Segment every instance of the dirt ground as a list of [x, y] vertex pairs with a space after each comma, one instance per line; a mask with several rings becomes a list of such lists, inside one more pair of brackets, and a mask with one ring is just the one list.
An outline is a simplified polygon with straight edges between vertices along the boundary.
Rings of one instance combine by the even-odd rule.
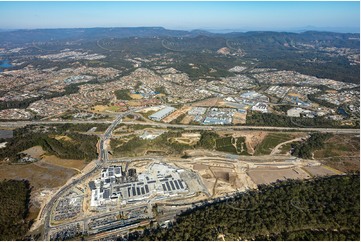
[[328, 166], [345, 173], [349, 172], [360, 171], [360, 158], [356, 156], [357, 157], [336, 157], [322, 161], [322, 163]]
[[188, 106], [185, 106], [181, 108], [182, 109], [177, 110], [162, 120], [163, 122], [168, 123], [172, 121], [177, 118], [183, 114], [187, 113], [192, 107]]
[[224, 101], [220, 98], [210, 98], [208, 99], [207, 99], [193, 103], [192, 105], [193, 107], [197, 106], [208, 107], [213, 107], [222, 106], [221, 102], [222, 102]]
[[341, 174], [341, 172], [338, 172], [334, 169], [330, 168], [326, 166], [316, 166], [312, 167], [304, 167], [302, 168], [313, 176], [323, 176], [332, 175]]
[[133, 99], [141, 99], [144, 97], [142, 95], [138, 94], [130, 94], [129, 96]]
[[247, 172], [253, 181], [257, 184], [268, 184], [274, 182], [278, 180], [295, 179], [304, 179], [311, 178], [311, 176], [306, 172], [300, 168], [296, 167], [296, 168], [281, 169], [277, 168], [257, 169], [251, 169]]
[[180, 122], [180, 124], [188, 124], [193, 121], [194, 117], [190, 115], [186, 115]]
[[32, 219], [36, 218], [40, 210], [40, 204], [42, 200], [39, 196], [41, 191], [51, 191], [55, 189], [53, 188], [59, 187], [66, 183], [69, 179], [77, 173], [75, 170], [70, 169], [41, 162], [36, 162], [36, 163], [20, 165], [10, 164], [4, 164], [0, 165], [0, 179], [12, 179], [19, 180], [24, 179], [29, 181], [32, 188], [30, 200], [29, 218]]
[[53, 155], [49, 156], [43, 156], [43, 157], [42, 161], [47, 163], [50, 164], [59, 166], [67, 168], [73, 168], [71, 169], [81, 170], [87, 165], [84, 160], [80, 160], [64, 159], [59, 158]]
[[193, 145], [194, 145], [200, 140], [201, 136], [201, 134], [199, 133], [182, 133], [182, 136], [180, 137], [175, 137], [170, 139], [169, 141], [173, 143], [174, 142], [176, 142], [180, 144]]
[[34, 158], [39, 159], [45, 154], [45, 152], [42, 148], [41, 146], [36, 146], [32, 147], [28, 149], [21, 152], [22, 153], [24, 153]]
[[178, 166], [186, 168], [195, 170], [201, 177], [203, 182], [209, 193], [213, 197], [218, 197], [237, 191], [243, 191], [250, 188], [256, 188], [256, 186], [247, 174], [237, 168], [236, 163], [227, 162], [223, 162], [220, 160], [216, 160], [209, 158], [210, 159], [194, 160], [188, 163], [183, 162], [178, 164]]
[[235, 124], [246, 124], [246, 120], [247, 114], [243, 114], [238, 112], [236, 112], [233, 117], [232, 123]]
[[102, 105], [97, 105], [92, 108], [95, 112], [105, 112], [103, 111], [107, 110], [108, 106]]
[[44, 188], [52, 188], [57, 187], [62, 185], [74, 175], [78, 172], [71, 169], [61, 167], [45, 163], [46, 162], [38, 162], [34, 163], [21, 165], [7, 164], [0, 165], [0, 175], [1, 179], [24, 179], [29, 180], [31, 186], [33, 186], [33, 190], [36, 190]]
[[61, 140], [69, 142], [73, 142], [75, 141], [71, 138], [67, 136], [61, 135], [56, 135], [53, 137], [57, 140]]

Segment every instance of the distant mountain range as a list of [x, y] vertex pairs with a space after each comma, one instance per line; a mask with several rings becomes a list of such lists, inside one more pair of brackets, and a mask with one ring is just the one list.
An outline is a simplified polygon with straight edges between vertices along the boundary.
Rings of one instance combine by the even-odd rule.
[[[181, 37], [185, 38], [203, 36], [230, 39], [242, 39], [242, 41], [253, 42], [253, 41], [262, 43], [271, 42], [289, 42], [301, 40], [304, 41], [312, 41], [316, 40], [321, 41], [330, 41], [343, 42], [348, 45], [350, 44], [348, 39], [359, 40], [360, 34], [339, 33], [327, 32], [308, 31], [300, 33], [283, 32], [261, 31], [240, 32], [218, 33], [211, 32], [204, 30], [194, 30], [190, 31], [180, 30], [171, 30], [160, 27], [117, 27], [115, 28], [78, 28], [56, 29], [40, 29], [18, 30], [1, 30], [0, 39], [0, 44], [21, 44], [34, 42], [65, 41], [94, 41], [106, 38], [120, 38], [139, 37], [143, 38], [164, 37]], [[353, 41], [352, 46], [356, 48], [359, 44]]]

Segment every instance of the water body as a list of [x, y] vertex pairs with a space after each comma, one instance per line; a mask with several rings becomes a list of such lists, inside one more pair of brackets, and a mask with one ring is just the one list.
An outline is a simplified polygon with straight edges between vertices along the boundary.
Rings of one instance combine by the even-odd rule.
[[13, 67], [8, 60], [4, 59], [6, 60], [0, 60], [0, 72], [1, 72], [5, 69]]
[[339, 107], [337, 111], [338, 113], [346, 118], [350, 117], [349, 116], [345, 110], [343, 108]]
[[0, 130], [0, 139], [5, 138], [12, 138], [13, 136], [13, 131], [11, 130]]

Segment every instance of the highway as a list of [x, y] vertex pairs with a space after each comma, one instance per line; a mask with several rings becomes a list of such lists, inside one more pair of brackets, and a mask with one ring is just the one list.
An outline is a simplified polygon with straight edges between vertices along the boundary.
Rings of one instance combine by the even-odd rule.
[[166, 128], [181, 128], [185, 129], [204, 130], [262, 130], [285, 131], [289, 131], [320, 132], [340, 133], [351, 134], [359, 134], [361, 129], [357, 129], [325, 128], [317, 128], [295, 127], [284, 127], [262, 126], [227, 126], [195, 125], [168, 124], [164, 123], [158, 123], [136, 122], [132, 121], [130, 122], [121, 122], [121, 123], [130, 125], [134, 124], [152, 126]]
[[64, 186], [59, 190], [57, 192], [46, 205], [41, 212], [40, 218], [44, 218], [44, 234], [43, 236], [44, 240], [49, 240], [49, 231], [51, 227], [50, 222], [51, 213], [54, 205], [57, 200], [76, 185], [88, 178], [101, 168], [103, 164], [108, 162], [108, 152], [105, 148], [105, 142], [110, 138], [113, 131], [116, 127], [122, 120], [123, 117], [133, 112], [134, 110], [119, 114], [116, 119], [110, 125], [102, 136], [99, 143], [99, 147], [100, 153], [99, 155], [100, 159], [93, 161], [97, 164], [93, 169], [88, 172], [83, 174], [81, 177]]
[[315, 132], [325, 132], [345, 134], [359, 134], [361, 129], [335, 128], [323, 128], [301, 127], [284, 127], [262, 126], [236, 125], [235, 126], [205, 125], [192, 125], [172, 124], [151, 122], [145, 122], [131, 121], [123, 122], [120, 116], [124, 116], [130, 114], [136, 110], [132, 110], [134, 111], [129, 111], [121, 115], [113, 122], [109, 121], [94, 120], [92, 121], [70, 121], [66, 120], [62, 121], [30, 121], [8, 122], [0, 122], [0, 127], [9, 127], [11, 128], [20, 127], [28, 125], [45, 124], [67, 124], [65, 123], [79, 124], [83, 123], [86, 124], [91, 123], [95, 124], [100, 123], [107, 123], [112, 124], [105, 133], [104, 136], [105, 139], [109, 138], [111, 127], [113, 128], [114, 122], [126, 124], [131, 125], [135, 124], [140, 125], [152, 126], [164, 128], [178, 128], [198, 130], [258, 130], [281, 131], [292, 131]]
[[62, 196], [76, 185], [88, 178], [101, 168], [107, 163], [112, 162], [108, 158], [108, 151], [105, 144], [111, 137], [113, 131], [119, 123], [130, 125], [138, 124], [137, 125], [151, 126], [165, 128], [177, 128], [199, 130], [253, 130], [262, 130], [285, 131], [324, 132], [348, 134], [360, 134], [360, 129], [349, 129], [327, 128], [283, 127], [259, 126], [216, 126], [194, 125], [186, 125], [174, 124], [141, 122], [133, 121], [124, 122], [122, 118], [136, 111], [136, 109], [119, 114], [114, 121], [102, 121], [98, 120], [92, 121], [31, 121], [9, 122], [1, 122], [0, 126], [13, 127], [23, 126], [33, 124], [54, 124], [77, 123], [109, 123], [110, 125], [104, 133], [104, 134], [100, 136], [99, 145], [99, 159], [94, 161], [96, 165], [93, 169], [84, 174], [70, 183], [64, 186], [59, 190], [57, 192], [45, 206], [41, 212], [40, 218], [44, 218], [44, 232], [43, 237], [45, 240], [49, 240], [49, 231], [51, 227], [50, 223], [50, 219], [53, 207], [56, 201]]

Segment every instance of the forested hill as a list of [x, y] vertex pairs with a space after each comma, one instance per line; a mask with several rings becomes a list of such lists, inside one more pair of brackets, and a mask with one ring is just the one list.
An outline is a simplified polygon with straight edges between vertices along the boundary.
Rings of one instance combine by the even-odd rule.
[[30, 194], [31, 191], [29, 182], [24, 180], [5, 180], [0, 182], [0, 240], [4, 241], [19, 240], [23, 239], [28, 230], [30, 226], [31, 221], [27, 221], [26, 219], [28, 215]]
[[[153, 55], [172, 55], [175, 59], [182, 60], [182, 63], [193, 62], [200, 64], [208, 69], [216, 67], [221, 73], [231, 75], [228, 70], [238, 62], [251, 63], [259, 68], [274, 68], [278, 70], [296, 71], [303, 74], [345, 82], [360, 84], [360, 67], [359, 63], [360, 43], [360, 35], [353, 33], [340, 33], [309, 31], [301, 33], [258, 31], [251, 32], [215, 33], [198, 30], [193, 31], [171, 30], [160, 27], [149, 27], [127, 28], [122, 28], [35, 29], [0, 32], [0, 48], [11, 49], [21, 47], [26, 55], [34, 54], [35, 60], [39, 54], [43, 54], [59, 52], [65, 49], [77, 50], [81, 49], [108, 56], [108, 60], [116, 61], [118, 67], [119, 61], [133, 57], [149, 57]], [[17, 56], [11, 51], [11, 55], [5, 57], [11, 60]], [[219, 54], [219, 50], [230, 51], [228, 55]], [[171, 67], [182, 70], [182, 64], [178, 64]], [[109, 66], [105, 62], [103, 66]], [[192, 77], [192, 72], [188, 73]], [[21, 50], [18, 54], [22, 55]]]
[[239, 32], [225, 33], [213, 33], [201, 30], [186, 31], [182, 30], [172, 30], [161, 27], [116, 27], [112, 28], [80, 28], [46, 29], [27, 29], [2, 32], [0, 36], [0, 44], [21, 44], [37, 42], [72, 41], [89, 41], [98, 40], [106, 38], [120, 38], [139, 37], [141, 38], [168, 37], [193, 38], [199, 36], [206, 36], [212, 38], [222, 38], [225, 40], [239, 40], [243, 43], [253, 46], [266, 45], [272, 45], [276, 44], [285, 47], [284, 44], [286, 43], [292, 46], [298, 43], [316, 43], [320, 45], [359, 49], [359, 34], [353, 33], [340, 33], [326, 32], [308, 31], [301, 33], [262, 31]]
[[171, 229], [163, 229], [159, 228], [152, 231], [145, 231], [143, 235], [135, 234], [129, 239], [140, 240], [219, 240], [224, 236], [224, 240], [355, 240], [359, 241], [360, 237], [360, 177], [358, 173], [353, 175], [335, 176], [307, 181], [291, 180], [280, 182], [267, 186], [261, 185], [258, 191], [251, 191], [228, 201], [206, 206], [189, 211], [179, 217]]

